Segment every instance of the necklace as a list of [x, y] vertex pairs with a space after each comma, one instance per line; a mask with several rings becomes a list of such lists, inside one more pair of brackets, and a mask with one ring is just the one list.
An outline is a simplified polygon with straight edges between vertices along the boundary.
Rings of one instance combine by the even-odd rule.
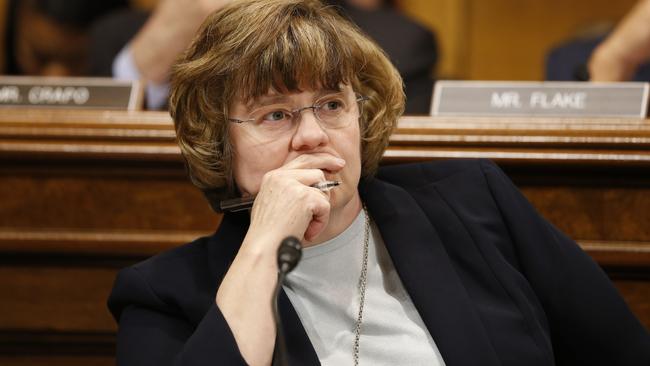
[[364, 234], [363, 255], [361, 271], [358, 284], [360, 299], [358, 313], [355, 325], [355, 338], [353, 348], [353, 360], [355, 366], [359, 366], [359, 358], [360, 342], [361, 330], [365, 300], [365, 296], [367, 280], [368, 260], [369, 233], [370, 229], [370, 220], [366, 206], [363, 203], [363, 209], [365, 216], [365, 229]]

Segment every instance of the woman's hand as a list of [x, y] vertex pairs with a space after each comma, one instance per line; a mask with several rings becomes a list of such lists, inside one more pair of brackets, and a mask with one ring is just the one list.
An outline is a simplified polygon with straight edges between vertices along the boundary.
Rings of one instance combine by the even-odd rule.
[[[274, 239], [278, 243], [287, 236], [292, 235], [300, 239], [309, 241], [320, 234], [327, 225], [330, 211], [329, 193], [310, 186], [326, 180], [324, 171], [335, 173], [342, 169], [345, 165], [345, 161], [326, 153], [302, 154], [280, 168], [267, 172], [264, 177], [251, 212], [251, 224], [244, 244], [261, 236]], [[271, 247], [274, 254], [277, 245]]]
[[240, 351], [247, 363], [251, 365], [270, 365], [273, 353], [276, 333], [271, 306], [272, 294], [277, 281], [276, 253], [282, 239], [289, 235], [308, 240], [317, 236], [327, 226], [330, 212], [329, 193], [309, 186], [325, 180], [325, 172], [336, 173], [344, 167], [345, 161], [327, 153], [302, 154], [283, 166], [265, 174], [251, 212], [251, 224], [238, 253], [223, 280], [217, 292], [216, 303], [224, 316], [234, 336]]

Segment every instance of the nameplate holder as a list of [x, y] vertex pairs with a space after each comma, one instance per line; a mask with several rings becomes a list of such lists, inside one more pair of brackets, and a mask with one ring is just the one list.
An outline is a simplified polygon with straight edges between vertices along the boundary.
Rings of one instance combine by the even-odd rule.
[[140, 82], [136, 81], [124, 81], [107, 78], [62, 77], [0, 76], [0, 107], [56, 108], [75, 109], [129, 110], [142, 109], [142, 98], [143, 94]]
[[645, 118], [647, 114], [649, 84], [641, 82], [603, 83], [575, 82], [513, 82], [479, 81], [438, 81], [435, 86], [431, 112], [432, 116], [517, 116], [540, 117], [600, 117]]

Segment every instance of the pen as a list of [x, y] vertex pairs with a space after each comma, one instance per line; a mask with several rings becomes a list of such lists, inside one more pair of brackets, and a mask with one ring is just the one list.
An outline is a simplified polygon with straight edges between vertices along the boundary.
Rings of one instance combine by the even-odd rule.
[[[251, 208], [256, 197], [257, 196], [246, 196], [248, 197], [243, 197], [231, 199], [220, 201], [220, 209], [225, 212], [236, 212], [244, 210]], [[336, 186], [340, 185], [340, 181], [323, 181], [310, 185], [310, 187], [316, 188], [324, 192], [328, 191]]]

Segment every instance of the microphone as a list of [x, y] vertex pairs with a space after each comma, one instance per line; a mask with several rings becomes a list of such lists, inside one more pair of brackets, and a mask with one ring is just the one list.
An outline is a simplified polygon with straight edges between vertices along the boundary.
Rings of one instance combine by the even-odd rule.
[[297, 238], [293, 236], [289, 236], [282, 240], [277, 255], [277, 259], [278, 269], [280, 273], [287, 274], [295, 268], [301, 258], [302, 252], [302, 246], [300, 242]]
[[287, 357], [286, 342], [283, 331], [280, 315], [278, 308], [278, 296], [286, 275], [296, 267], [302, 256], [302, 246], [299, 240], [293, 236], [289, 236], [282, 240], [277, 253], [278, 277], [272, 302], [273, 313], [276, 327], [276, 340], [273, 366], [288, 366]]

